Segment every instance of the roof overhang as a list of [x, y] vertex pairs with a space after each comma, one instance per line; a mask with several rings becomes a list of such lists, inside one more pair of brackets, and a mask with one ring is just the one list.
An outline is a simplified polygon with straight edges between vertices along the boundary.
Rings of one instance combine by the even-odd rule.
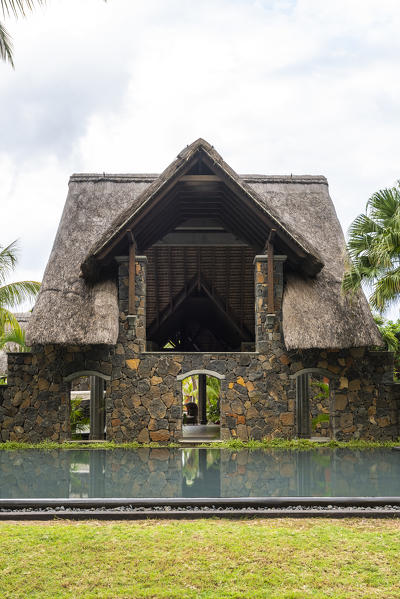
[[[135, 205], [117, 217], [95, 246], [91, 250], [81, 266], [84, 278], [96, 279], [101, 267], [109, 263], [120, 245], [130, 236], [134, 235], [141, 249], [166, 231], [168, 227], [172, 228], [176, 222], [174, 211], [174, 202], [180, 202], [182, 197], [190, 197], [194, 194], [197, 198], [204, 197], [218, 197], [214, 194], [222, 193], [229, 203], [224, 207], [225, 213], [233, 228], [241, 229], [248, 239], [254, 237], [258, 243], [266, 241], [271, 230], [275, 229], [275, 242], [288, 257], [288, 261], [305, 274], [313, 277], [323, 268], [323, 263], [317, 251], [287, 229], [284, 223], [270, 210], [265, 207], [258, 195], [222, 158], [207, 141], [199, 139], [183, 150], [168, 168], [146, 188]], [[160, 210], [159, 231], [154, 232], [153, 236], [149, 235], [149, 223], [154, 226], [151, 218]], [[196, 175], [196, 164], [202, 164], [202, 172]], [[236, 213], [236, 220], [228, 212]]]

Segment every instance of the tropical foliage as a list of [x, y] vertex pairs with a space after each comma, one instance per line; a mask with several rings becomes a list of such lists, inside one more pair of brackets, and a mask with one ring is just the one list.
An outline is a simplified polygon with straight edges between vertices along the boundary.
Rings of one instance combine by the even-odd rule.
[[82, 431], [90, 424], [90, 417], [86, 416], [82, 404], [83, 398], [79, 397], [71, 399], [70, 424], [71, 426], [71, 435], [73, 439], [80, 439], [82, 435]]
[[[220, 398], [220, 382], [217, 378], [210, 376], [206, 376], [207, 412], [207, 416], [208, 422], [218, 423], [220, 419], [219, 396]], [[182, 382], [182, 387], [183, 401], [184, 405], [187, 401], [193, 401], [197, 403], [198, 399], [198, 376], [196, 375], [185, 378]]]
[[[4, 17], [8, 17], [12, 16], [16, 17], [21, 16], [25, 16], [27, 12], [33, 9], [36, 4], [44, 4], [45, 0], [0, 0], [1, 11]], [[10, 35], [9, 34], [3, 23], [0, 22], [0, 59], [10, 63], [12, 67], [14, 67], [13, 56], [13, 47]]]
[[15, 269], [17, 262], [17, 245], [15, 241], [6, 247], [0, 247], [0, 349], [7, 343], [14, 343], [23, 348], [26, 348], [25, 338], [25, 334], [11, 310], [18, 308], [23, 302], [35, 299], [40, 287], [40, 283], [33, 281], [21, 281], [7, 284], [7, 280], [11, 272]]
[[358, 216], [353, 222], [349, 230], [348, 250], [350, 258], [349, 267], [343, 278], [342, 289], [347, 293], [355, 293], [364, 283], [371, 292], [370, 299], [371, 306], [381, 314], [399, 299], [400, 289], [400, 189], [399, 185], [395, 187], [378, 191], [367, 201], [366, 213]]
[[399, 380], [400, 376], [400, 319], [395, 322], [387, 320], [380, 315], [375, 315], [374, 319], [385, 343], [385, 350], [394, 352], [394, 376], [395, 380]]
[[220, 423], [220, 408], [219, 404], [220, 392], [220, 380], [214, 377], [207, 376], [206, 380], [207, 406], [207, 418], [208, 422], [216, 423]]
[[[16, 19], [19, 16], [26, 16], [27, 12], [32, 10], [37, 5], [42, 5], [46, 3], [46, 0], [0, 0], [0, 8], [4, 19], [13, 15]], [[0, 60], [10, 63], [14, 69], [13, 52], [13, 47], [12, 40], [7, 30], [2, 22], [0, 22]]]

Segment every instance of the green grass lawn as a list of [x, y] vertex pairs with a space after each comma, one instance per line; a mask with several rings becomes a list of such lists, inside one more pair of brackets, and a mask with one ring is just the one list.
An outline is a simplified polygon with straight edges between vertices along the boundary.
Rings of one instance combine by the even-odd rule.
[[400, 520], [301, 520], [233, 520], [157, 521], [106, 523], [96, 522], [0, 523], [0, 597], [16, 599], [37, 598], [112, 599], [116, 598], [191, 599], [272, 598], [298, 599], [319, 598], [368, 599], [378, 597], [387, 599], [400, 597]]

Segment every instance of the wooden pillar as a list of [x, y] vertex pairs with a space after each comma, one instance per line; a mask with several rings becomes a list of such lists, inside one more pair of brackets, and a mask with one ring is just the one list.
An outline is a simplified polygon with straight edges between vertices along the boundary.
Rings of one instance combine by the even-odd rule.
[[267, 246], [267, 256], [268, 260], [267, 265], [267, 306], [268, 314], [275, 314], [274, 297], [274, 247], [271, 241], [268, 241]]
[[207, 409], [206, 411], [207, 406], [206, 383], [206, 375], [202, 374], [198, 374], [199, 380], [198, 393], [199, 403], [199, 416], [200, 424], [207, 424]]
[[104, 439], [105, 413], [104, 382], [99, 376], [90, 376], [90, 439], [95, 440]]
[[311, 433], [310, 428], [310, 419], [309, 396], [309, 374], [303, 374], [296, 377], [296, 433], [299, 438], [309, 438]]
[[264, 250], [267, 254], [267, 308], [268, 314], [275, 314], [275, 303], [274, 299], [275, 295], [274, 286], [274, 251], [273, 240], [275, 236], [276, 229], [271, 229]]
[[136, 290], [135, 286], [136, 268], [136, 246], [134, 241], [132, 240], [129, 247], [129, 262], [128, 271], [129, 275], [128, 292], [128, 311], [129, 315], [136, 315]]

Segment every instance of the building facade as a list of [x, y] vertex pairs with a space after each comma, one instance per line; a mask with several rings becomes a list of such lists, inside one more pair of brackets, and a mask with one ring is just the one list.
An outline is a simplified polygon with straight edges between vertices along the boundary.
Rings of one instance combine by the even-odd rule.
[[396, 439], [399, 435], [398, 392], [393, 380], [393, 355], [378, 350], [382, 342], [363, 293], [348, 299], [340, 292], [344, 265], [344, 240], [324, 177], [282, 177], [236, 174], [206, 141], [198, 140], [186, 148], [161, 175], [73, 175], [64, 212], [44, 277], [42, 289], [28, 326], [27, 335], [32, 353], [8, 355], [8, 384], [0, 398], [0, 440], [65, 440], [70, 438], [71, 385], [78, 376], [91, 376], [91, 437], [118, 441], [169, 442], [183, 438], [185, 410], [182, 381], [198, 376], [199, 423], [207, 424], [205, 377], [218, 379], [220, 438], [256, 439], [325, 436], [340, 439]]

